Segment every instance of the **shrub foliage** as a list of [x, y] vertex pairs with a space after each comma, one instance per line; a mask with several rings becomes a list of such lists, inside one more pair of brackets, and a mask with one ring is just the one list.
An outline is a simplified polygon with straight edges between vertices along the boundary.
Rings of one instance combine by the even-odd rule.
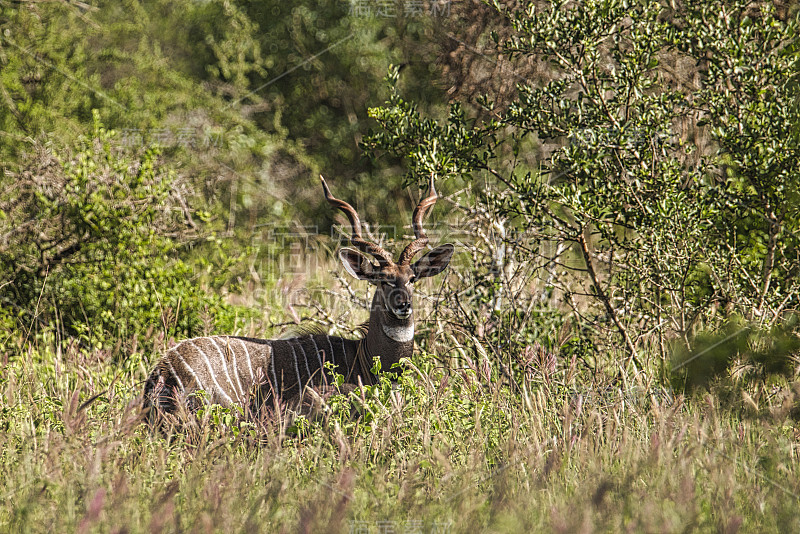
[[74, 149], [58, 154], [52, 147], [40, 146], [23, 172], [2, 177], [4, 196], [0, 201], [3, 241], [0, 247], [0, 269], [4, 277], [0, 294], [7, 319], [13, 316], [22, 328], [57, 325], [71, 335], [80, 335], [93, 343], [124, 338], [154, 327], [165, 328], [170, 335], [189, 335], [199, 332], [203, 308], [222, 305], [219, 300], [207, 294], [193, 280], [192, 270], [181, 258], [181, 249], [197, 239], [199, 229], [187, 204], [188, 186], [161, 165], [156, 148], [135, 154], [125, 153], [113, 145], [114, 133], [106, 130], [96, 118], [93, 135], [79, 139]]
[[[798, 253], [798, 135], [796, 19], [778, 20], [771, 4], [709, 1], [671, 8], [656, 2], [594, 2], [531, 4], [526, 10], [494, 5], [514, 30], [496, 44], [513, 65], [545, 60], [551, 67], [550, 78], [519, 82], [515, 99], [497, 104], [489, 94], [478, 101], [484, 113], [474, 120], [456, 103], [445, 121], [425, 117], [395, 89], [386, 105], [370, 111], [380, 126], [363, 144], [375, 154], [387, 151], [407, 161], [409, 181], [423, 183], [431, 174], [451, 183], [463, 179], [479, 190], [475, 197], [489, 214], [482, 230], [517, 254], [506, 254], [505, 264], [535, 262], [539, 270], [522, 270], [547, 285], [556, 303], [565, 304], [593, 330], [608, 333], [611, 344], [619, 344], [639, 369], [638, 353], [653, 346], [666, 360], [672, 338], [688, 344], [696, 332], [718, 326], [734, 313], [767, 328], [783, 322], [798, 307], [800, 260]], [[513, 292], [512, 269], [497, 271], [497, 257], [487, 263], [495, 268], [496, 287]], [[396, 71], [388, 78], [393, 88], [399, 78]], [[528, 291], [528, 303], [540, 296]]]

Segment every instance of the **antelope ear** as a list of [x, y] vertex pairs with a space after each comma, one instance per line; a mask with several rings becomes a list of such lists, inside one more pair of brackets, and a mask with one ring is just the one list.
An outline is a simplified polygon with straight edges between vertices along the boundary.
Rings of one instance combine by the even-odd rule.
[[430, 277], [438, 274], [444, 270], [449, 263], [454, 252], [454, 245], [450, 244], [445, 244], [437, 247], [426, 254], [411, 266], [414, 273], [417, 278], [421, 278]]
[[363, 280], [372, 281], [375, 276], [375, 267], [367, 257], [357, 250], [349, 248], [343, 248], [339, 250], [339, 257], [346, 271], [352, 276], [358, 279]]

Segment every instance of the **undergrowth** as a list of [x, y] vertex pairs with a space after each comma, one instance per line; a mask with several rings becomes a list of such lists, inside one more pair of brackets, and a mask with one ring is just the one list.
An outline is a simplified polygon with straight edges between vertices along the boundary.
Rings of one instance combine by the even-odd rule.
[[[783, 394], [763, 398], [758, 408], [742, 401], [722, 402], [711, 388], [685, 397], [642, 377], [623, 386], [612, 373], [591, 376], [561, 359], [550, 374], [522, 373], [514, 385], [472, 345], [463, 343], [458, 361], [444, 357], [453, 341], [442, 344], [444, 326], [434, 325], [427, 331], [428, 351], [418, 351], [394, 387], [386, 378], [349, 399], [335, 398], [329, 414], [316, 421], [296, 420], [288, 430], [278, 421], [245, 421], [234, 412], [218, 407], [203, 411], [192, 431], [165, 435], [141, 425], [139, 398], [142, 381], [163, 340], [156, 335], [138, 341], [121, 364], [111, 365], [111, 351], [57, 343], [52, 334], [8, 341], [18, 349], [3, 356], [0, 467], [0, 531], [153, 532], [201, 531], [322, 532], [430, 532], [715, 531], [786, 532], [798, 530], [797, 502], [800, 489], [796, 456], [798, 433], [791, 412], [796, 394], [784, 383]], [[604, 363], [613, 369], [615, 354]], [[746, 399], [747, 391], [740, 387], [739, 399]]]

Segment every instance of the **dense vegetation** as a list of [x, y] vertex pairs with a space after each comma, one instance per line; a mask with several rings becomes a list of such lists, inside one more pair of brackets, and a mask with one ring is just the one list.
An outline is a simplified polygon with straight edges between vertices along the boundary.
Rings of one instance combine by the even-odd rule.
[[[518, 4], [223, 1], [0, 2], [0, 488], [0, 531], [215, 531], [390, 532], [661, 531], [790, 532], [800, 529], [798, 452], [800, 407], [800, 128], [798, 8], [795, 4], [709, 0], [687, 3], [602, 0]], [[317, 184], [320, 171], [360, 212], [374, 237], [395, 250], [408, 232], [411, 205], [431, 175], [443, 195], [430, 219], [433, 242], [455, 241], [459, 251], [446, 276], [418, 288], [418, 350], [395, 385], [387, 379], [348, 398], [337, 397], [321, 419], [243, 418], [237, 411], [208, 406], [180, 433], [164, 436], [140, 423], [142, 382], [160, 354], [180, 338], [218, 332], [269, 338], [304, 323], [348, 334], [365, 318], [368, 288], [344, 278], [333, 259], [338, 225]]]

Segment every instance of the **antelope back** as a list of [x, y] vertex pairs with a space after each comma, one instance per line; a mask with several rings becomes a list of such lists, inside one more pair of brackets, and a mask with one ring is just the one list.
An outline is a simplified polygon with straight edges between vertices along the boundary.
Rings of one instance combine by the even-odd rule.
[[180, 402], [188, 405], [190, 409], [196, 409], [201, 401], [199, 392], [203, 392], [206, 401], [227, 406], [235, 404], [255, 409], [266, 403], [271, 403], [278, 399], [298, 399], [306, 386], [325, 386], [332, 382], [331, 372], [326, 368], [326, 361], [332, 364], [334, 371], [353, 381], [363, 374], [356, 357], [360, 341], [319, 334], [289, 339], [268, 340], [229, 336], [210, 336], [185, 340], [169, 350], [159, 362], [145, 384], [146, 403], [162, 410], [174, 411]]

